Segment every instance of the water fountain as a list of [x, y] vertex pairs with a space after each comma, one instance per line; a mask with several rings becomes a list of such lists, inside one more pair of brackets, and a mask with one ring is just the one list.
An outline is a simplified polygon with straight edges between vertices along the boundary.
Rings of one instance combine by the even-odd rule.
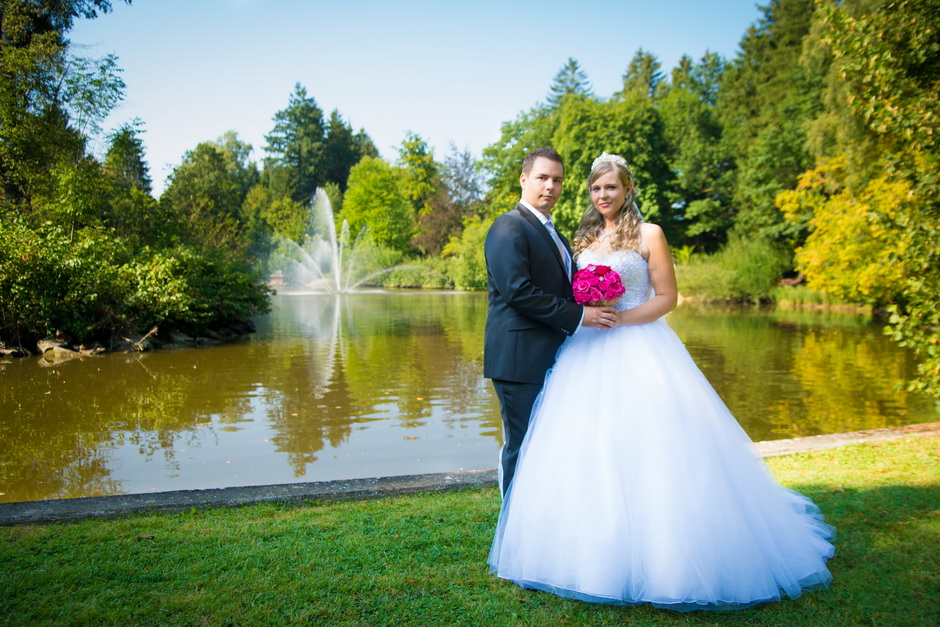
[[276, 288], [283, 287], [290, 291], [303, 290], [341, 294], [350, 292], [369, 280], [402, 266], [382, 264], [377, 249], [367, 241], [365, 228], [352, 240], [348, 223], [344, 219], [338, 235], [331, 202], [323, 189], [317, 189], [311, 200], [304, 241], [302, 246], [285, 238], [279, 242], [280, 253], [275, 254], [271, 266], [279, 271], [271, 282]]

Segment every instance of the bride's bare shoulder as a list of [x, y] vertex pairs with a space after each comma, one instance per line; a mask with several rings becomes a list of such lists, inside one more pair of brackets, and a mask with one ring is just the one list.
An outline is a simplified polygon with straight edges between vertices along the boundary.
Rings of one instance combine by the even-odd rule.
[[665, 236], [662, 228], [658, 225], [652, 223], [642, 222], [639, 226], [639, 238], [637, 250], [645, 259], [649, 260], [651, 247], [655, 248], [665, 244]]
[[646, 222], [642, 222], [639, 226], [641, 238], [659, 238], [664, 237], [664, 233], [661, 227], [656, 224]]

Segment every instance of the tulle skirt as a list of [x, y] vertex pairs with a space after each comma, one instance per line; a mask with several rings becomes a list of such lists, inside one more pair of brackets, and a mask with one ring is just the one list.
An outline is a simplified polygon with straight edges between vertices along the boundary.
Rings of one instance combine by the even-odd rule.
[[653, 323], [603, 331], [584, 328], [566, 341], [537, 401], [513, 482], [504, 500], [489, 561], [493, 573], [520, 585], [586, 601], [619, 604], [647, 603], [674, 610], [737, 609], [827, 586], [832, 579], [825, 562], [832, 556], [834, 531], [810, 500], [777, 484], [749, 439], [663, 319]]

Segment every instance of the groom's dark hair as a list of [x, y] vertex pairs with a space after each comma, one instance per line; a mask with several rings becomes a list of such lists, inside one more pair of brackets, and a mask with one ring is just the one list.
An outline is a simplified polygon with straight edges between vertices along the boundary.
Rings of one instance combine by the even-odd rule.
[[540, 157], [548, 159], [557, 162], [562, 165], [563, 170], [564, 168], [564, 163], [562, 158], [558, 152], [549, 147], [543, 147], [532, 151], [525, 158], [522, 165], [522, 172], [527, 175], [530, 173], [536, 159]]

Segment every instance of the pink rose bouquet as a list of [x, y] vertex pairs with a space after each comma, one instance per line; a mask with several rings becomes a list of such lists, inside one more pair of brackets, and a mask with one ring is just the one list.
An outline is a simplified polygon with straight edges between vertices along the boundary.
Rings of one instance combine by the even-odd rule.
[[614, 303], [625, 291], [620, 275], [609, 266], [597, 265], [592, 265], [587, 266], [576, 273], [572, 284], [576, 303], [591, 306], [608, 306]]

